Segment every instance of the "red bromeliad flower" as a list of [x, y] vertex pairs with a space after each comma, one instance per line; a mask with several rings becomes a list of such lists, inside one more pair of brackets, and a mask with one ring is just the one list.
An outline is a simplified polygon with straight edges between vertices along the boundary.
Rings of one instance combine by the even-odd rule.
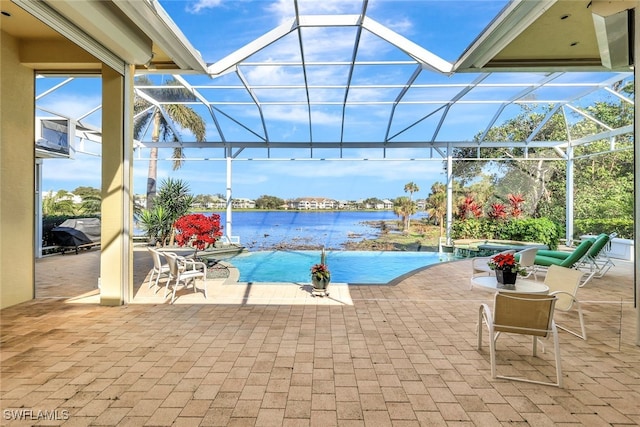
[[476, 203], [472, 195], [467, 195], [462, 203], [458, 207], [458, 217], [462, 219], [471, 218], [471, 217], [480, 218], [482, 215], [482, 206]]
[[495, 203], [491, 205], [491, 208], [488, 214], [488, 216], [493, 219], [506, 219], [507, 217], [506, 205], [499, 203]]
[[508, 194], [507, 197], [509, 201], [511, 208], [511, 215], [515, 218], [522, 216], [523, 212], [522, 206], [524, 202], [524, 198], [519, 194]]
[[201, 214], [189, 214], [177, 219], [174, 225], [176, 232], [175, 241], [179, 246], [190, 245], [196, 249], [203, 250], [209, 246], [214, 245], [218, 238], [222, 236], [220, 221], [220, 216], [216, 214], [209, 216]]

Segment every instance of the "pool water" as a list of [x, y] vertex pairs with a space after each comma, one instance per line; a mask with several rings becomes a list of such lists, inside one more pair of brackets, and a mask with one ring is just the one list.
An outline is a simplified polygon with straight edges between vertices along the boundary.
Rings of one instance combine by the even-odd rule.
[[[455, 259], [451, 254], [432, 252], [365, 251], [326, 251], [326, 262], [331, 272], [331, 281], [335, 283], [368, 284], [385, 284], [396, 278], [414, 270], [430, 265]], [[240, 274], [239, 282], [310, 282], [310, 269], [313, 264], [320, 263], [321, 251], [259, 251], [244, 253], [221, 259], [230, 263], [238, 269]]]

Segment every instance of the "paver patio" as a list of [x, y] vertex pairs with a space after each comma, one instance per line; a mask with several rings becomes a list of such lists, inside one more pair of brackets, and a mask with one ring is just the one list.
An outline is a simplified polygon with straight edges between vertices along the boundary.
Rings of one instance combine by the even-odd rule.
[[[210, 280], [208, 300], [190, 289], [179, 293], [176, 304], [170, 305], [143, 283], [152, 265], [146, 251], [137, 249], [134, 256], [136, 290], [133, 303], [113, 308], [96, 304], [99, 251], [51, 257], [37, 261], [37, 299], [1, 311], [2, 354], [1, 403], [4, 425], [58, 424], [71, 425], [306, 425], [318, 426], [451, 425], [640, 425], [640, 347], [635, 346], [635, 313], [633, 305], [633, 263], [620, 261], [603, 279], [595, 279], [579, 291], [589, 335], [587, 342], [560, 331], [564, 388], [491, 379], [488, 348], [475, 349], [478, 304], [492, 300], [492, 293], [469, 289], [470, 260], [432, 266], [390, 286], [332, 286], [330, 298], [312, 298], [304, 286], [294, 284], [245, 286]], [[499, 362], [506, 371], [512, 366], [533, 376], [553, 373], [552, 350], [531, 358], [528, 338], [502, 337], [498, 342]], [[577, 326], [577, 313], [557, 313], [556, 320]], [[58, 411], [50, 422], [38, 417], [38, 411]]]

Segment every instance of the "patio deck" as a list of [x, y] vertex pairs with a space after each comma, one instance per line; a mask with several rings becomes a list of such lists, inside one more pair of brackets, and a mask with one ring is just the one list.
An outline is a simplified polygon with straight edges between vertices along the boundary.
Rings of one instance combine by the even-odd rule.
[[[57, 411], [59, 425], [281, 425], [344, 426], [427, 425], [640, 425], [640, 347], [635, 346], [635, 312], [633, 306], [633, 263], [620, 261], [603, 279], [595, 279], [577, 293], [583, 304], [589, 339], [585, 341], [560, 331], [565, 387], [561, 388], [491, 379], [487, 343], [481, 351], [475, 349], [478, 304], [492, 300], [492, 293], [469, 289], [470, 260], [435, 265], [391, 286], [333, 286], [330, 298], [312, 298], [301, 285], [233, 285], [211, 280], [208, 301], [201, 293], [183, 292], [172, 306], [142, 285], [152, 264], [147, 252], [136, 250], [134, 258], [136, 291], [133, 304], [117, 307], [95, 305], [99, 257], [98, 250], [38, 260], [36, 300], [1, 310], [2, 350], [1, 396], [4, 425], [34, 424], [37, 411]], [[552, 352], [540, 353], [538, 358], [530, 357], [530, 340], [504, 336], [498, 343], [499, 359], [533, 376], [553, 372]], [[577, 326], [577, 314], [557, 313], [556, 320]]]

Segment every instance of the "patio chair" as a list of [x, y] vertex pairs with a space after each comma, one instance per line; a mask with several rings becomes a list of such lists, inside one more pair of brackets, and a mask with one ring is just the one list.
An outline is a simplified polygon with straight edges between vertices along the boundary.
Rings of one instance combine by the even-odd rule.
[[172, 305], [175, 300], [177, 287], [182, 283], [186, 288], [192, 281], [194, 293], [198, 291], [194, 280], [202, 278], [203, 282], [203, 289], [205, 300], [207, 297], [207, 287], [206, 282], [207, 268], [205, 263], [182, 257], [170, 252], [166, 252], [165, 256], [170, 269], [170, 277], [166, 284], [164, 298], [166, 299], [171, 281], [174, 280], [171, 301]]
[[[153, 265], [149, 279], [148, 288], [151, 288], [153, 283], [157, 288], [161, 276], [166, 275], [169, 279], [169, 266], [167, 263], [163, 263], [162, 259], [164, 256], [161, 252], [154, 248], [148, 247], [150, 253], [153, 261]], [[154, 275], [155, 277], [155, 283], [154, 280]]]
[[[562, 376], [560, 350], [557, 329], [553, 319], [554, 308], [557, 298], [556, 296], [529, 294], [517, 294], [506, 292], [497, 292], [495, 296], [493, 313], [486, 303], [480, 304], [477, 330], [478, 337], [477, 346], [479, 351], [482, 346], [482, 338], [483, 322], [488, 328], [492, 378], [496, 378], [562, 387]], [[496, 342], [501, 333], [528, 335], [532, 336], [533, 356], [536, 356], [538, 339], [545, 337], [553, 337], [556, 369], [556, 382], [540, 381], [527, 378], [501, 375], [497, 375], [496, 352]], [[513, 352], [515, 347], [510, 347]]]
[[535, 268], [535, 260], [537, 253], [539, 249], [534, 247], [522, 250], [516, 253], [516, 258], [520, 264], [527, 272], [525, 278], [527, 278], [533, 274], [535, 279], [537, 279]]
[[554, 265], [549, 267], [544, 283], [549, 289], [549, 295], [556, 296], [557, 300], [554, 309], [568, 312], [575, 306], [577, 310], [580, 324], [581, 332], [580, 334], [558, 324], [556, 324], [557, 328], [565, 331], [585, 340], [587, 339], [586, 331], [582, 312], [579, 301], [576, 296], [578, 290], [583, 276], [585, 273], [579, 270], [566, 268]]

